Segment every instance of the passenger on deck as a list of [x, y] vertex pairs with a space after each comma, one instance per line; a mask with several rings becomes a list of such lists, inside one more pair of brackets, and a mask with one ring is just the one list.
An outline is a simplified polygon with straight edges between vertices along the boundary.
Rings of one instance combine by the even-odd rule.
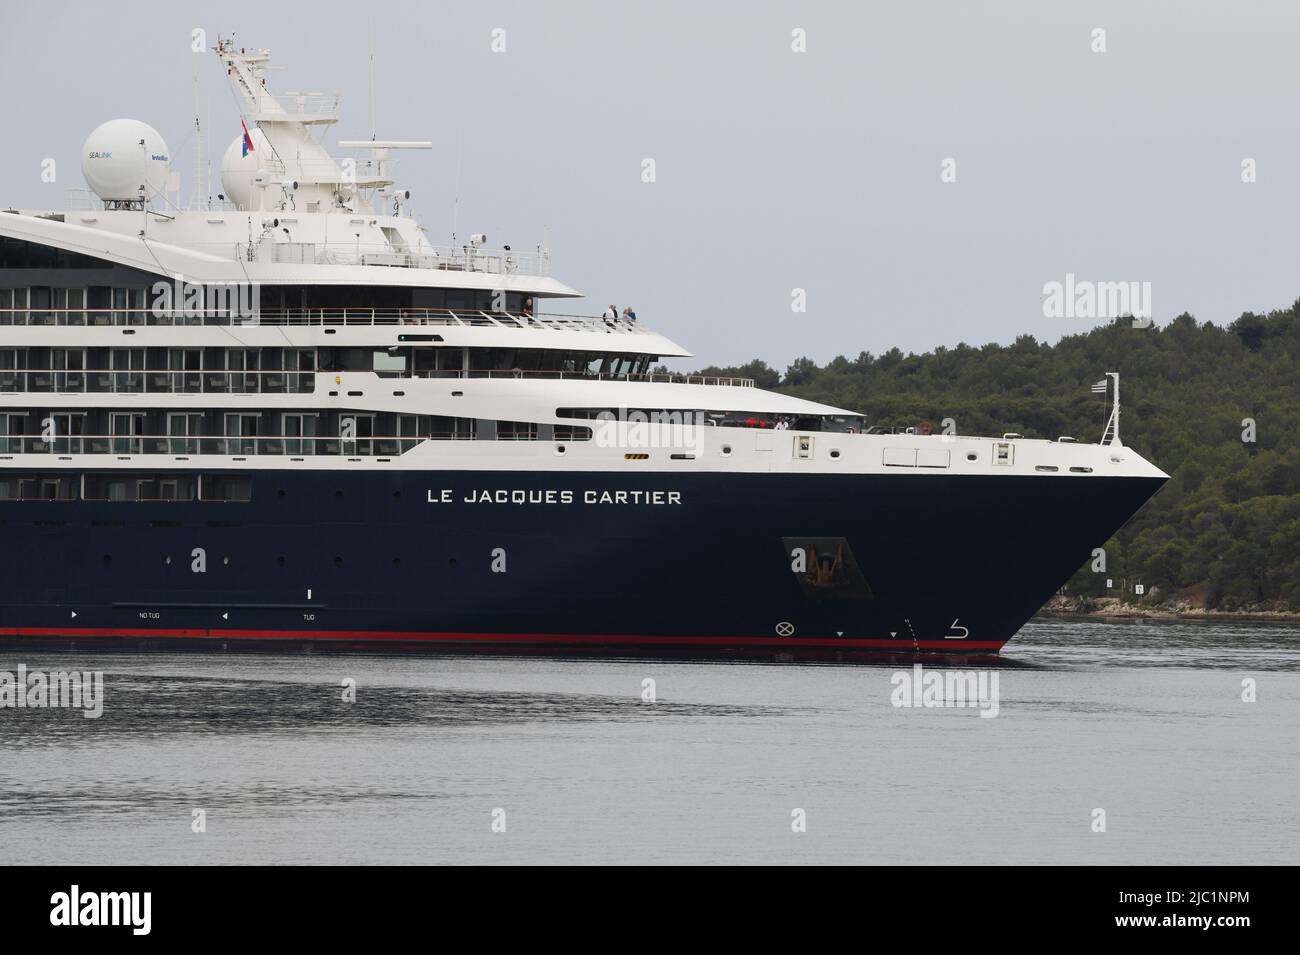
[[625, 307], [622, 314], [622, 319], [630, 325], [634, 325], [636, 322], [636, 313], [629, 307]]

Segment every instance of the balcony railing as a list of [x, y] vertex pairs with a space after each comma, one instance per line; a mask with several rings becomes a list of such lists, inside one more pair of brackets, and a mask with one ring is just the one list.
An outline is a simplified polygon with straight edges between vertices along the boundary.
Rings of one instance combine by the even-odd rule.
[[[124, 456], [140, 454], [183, 455], [213, 454], [247, 456], [256, 455], [320, 456], [351, 457], [398, 456], [412, 449], [425, 440], [478, 441], [474, 433], [439, 431], [416, 436], [375, 436], [344, 440], [339, 437], [249, 436], [74, 435], [47, 440], [39, 436], [0, 436], [0, 455], [35, 454], [110, 454]], [[498, 434], [495, 440], [526, 441], [590, 441], [589, 428], [556, 426], [552, 437], [543, 439], [534, 434]]]
[[339, 241], [320, 242], [273, 241], [268, 239], [258, 242], [191, 243], [192, 247], [220, 257], [238, 261], [304, 265], [353, 265], [542, 277], [551, 275], [550, 252], [542, 248], [532, 251], [427, 245], [416, 248], [405, 248], [389, 244]]
[[[242, 371], [220, 370], [182, 371], [160, 370], [28, 370], [0, 370], [0, 394], [22, 393], [159, 394], [309, 394], [315, 391], [315, 371]], [[754, 387], [754, 379], [663, 373], [616, 373], [573, 370], [471, 369], [442, 369], [411, 372], [379, 371], [378, 376], [391, 380], [427, 379], [489, 379], [602, 381], [686, 384], [732, 387]], [[335, 369], [321, 369], [326, 373], [337, 373]]]
[[492, 369], [488, 370], [472, 369], [466, 374], [458, 370], [449, 369], [437, 371], [416, 371], [414, 377], [454, 378], [458, 377], [504, 379], [548, 379], [687, 384], [734, 387], [755, 387], [755, 380], [750, 378], [707, 376], [669, 373], [619, 374], [601, 372], [573, 371], [502, 369]]
[[217, 370], [188, 371], [152, 370], [0, 370], [0, 393], [145, 393], [244, 394], [304, 394], [314, 392], [315, 373], [310, 371], [239, 371]]
[[350, 327], [381, 326], [484, 327], [524, 328], [539, 330], [586, 331], [614, 334], [653, 334], [637, 323], [595, 316], [560, 313], [527, 313], [473, 309], [427, 308], [364, 308], [252, 309], [249, 314], [232, 313], [229, 309], [180, 309], [172, 310], [137, 308], [6, 308], [0, 310], [0, 325], [39, 326], [132, 326], [275, 325]]
[[[226, 370], [205, 370], [201, 372], [170, 372], [166, 370], [76, 370], [70, 372], [42, 369], [0, 370], [0, 394], [24, 394], [309, 395], [316, 390], [316, 372], [230, 372]], [[706, 385], [741, 388], [754, 388], [754, 378], [721, 378], [696, 374], [650, 374], [540, 370], [471, 368], [468, 373], [456, 368], [417, 371], [412, 373], [396, 372], [377, 372], [378, 376], [389, 379], [442, 378], [553, 379], [557, 381], [601, 381], [654, 383], [658, 385]], [[321, 369], [323, 373], [335, 374], [333, 369]]]

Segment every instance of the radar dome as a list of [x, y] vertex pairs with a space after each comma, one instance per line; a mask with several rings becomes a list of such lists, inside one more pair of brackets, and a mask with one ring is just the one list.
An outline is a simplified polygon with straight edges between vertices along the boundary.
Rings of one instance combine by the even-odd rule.
[[166, 186], [170, 161], [168, 149], [161, 135], [145, 122], [129, 119], [116, 119], [104, 123], [91, 132], [83, 145], [82, 172], [88, 186], [102, 199], [109, 201], [140, 200], [142, 188], [147, 200], [160, 194]]
[[271, 159], [271, 150], [266, 137], [260, 128], [256, 127], [249, 130], [254, 148], [245, 154], [243, 148], [243, 134], [238, 135], [224, 153], [221, 167], [223, 191], [226, 197], [240, 209], [252, 209], [257, 206], [255, 178]]

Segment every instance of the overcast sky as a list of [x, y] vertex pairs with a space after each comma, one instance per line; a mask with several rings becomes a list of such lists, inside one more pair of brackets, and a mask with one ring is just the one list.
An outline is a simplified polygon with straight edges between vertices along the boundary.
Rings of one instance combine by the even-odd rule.
[[[556, 276], [590, 296], [576, 311], [633, 304], [642, 321], [692, 349], [701, 365], [762, 358], [782, 369], [795, 358], [1009, 340], [1027, 332], [1047, 341], [1088, 328], [1098, 320], [1044, 317], [1043, 285], [1072, 273], [1088, 281], [1150, 281], [1157, 325], [1184, 311], [1225, 324], [1244, 311], [1284, 307], [1300, 295], [1297, 212], [1300, 195], [1300, 3], [978, 3], [792, 3], [358, 3], [172, 2], [5, 3], [0, 10], [0, 58], [9, 144], [0, 154], [0, 205], [63, 208], [68, 187], [80, 187], [79, 148], [93, 126], [120, 115], [141, 119], [160, 129], [188, 188], [194, 169], [194, 67], [214, 162], [240, 129], [236, 105], [215, 55], [190, 52], [191, 29], [235, 33], [239, 44], [273, 50], [272, 89], [342, 91], [343, 117], [330, 138], [369, 138], [368, 45], [374, 22], [379, 137], [434, 140], [433, 153], [408, 153], [399, 175], [435, 245], [449, 242], [456, 193], [459, 230], [527, 249], [548, 237]], [[58, 160], [58, 183], [40, 182], [45, 157]], [[807, 313], [790, 310], [795, 288], [806, 289]], [[1255, 159], [1257, 182], [1242, 183], [1242, 161]], [[490, 50], [494, 28], [505, 29], [506, 52]], [[806, 30], [806, 53], [791, 51], [794, 29]], [[644, 158], [655, 159], [656, 182], [641, 181]], [[940, 178], [948, 158], [955, 160], [956, 182]], [[1094, 52], [1096, 28], [1105, 29], [1105, 53]]]

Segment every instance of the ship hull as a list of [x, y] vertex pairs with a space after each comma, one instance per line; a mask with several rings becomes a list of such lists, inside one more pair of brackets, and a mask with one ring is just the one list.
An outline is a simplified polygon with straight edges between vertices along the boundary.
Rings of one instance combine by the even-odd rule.
[[0, 501], [5, 545], [0, 563], [0, 641], [58, 646], [150, 646], [164, 641], [204, 646], [295, 646], [483, 652], [850, 661], [935, 653], [975, 656], [996, 653], [1040, 607], [1164, 482], [1157, 478], [832, 474], [610, 473], [257, 471], [249, 502]]

